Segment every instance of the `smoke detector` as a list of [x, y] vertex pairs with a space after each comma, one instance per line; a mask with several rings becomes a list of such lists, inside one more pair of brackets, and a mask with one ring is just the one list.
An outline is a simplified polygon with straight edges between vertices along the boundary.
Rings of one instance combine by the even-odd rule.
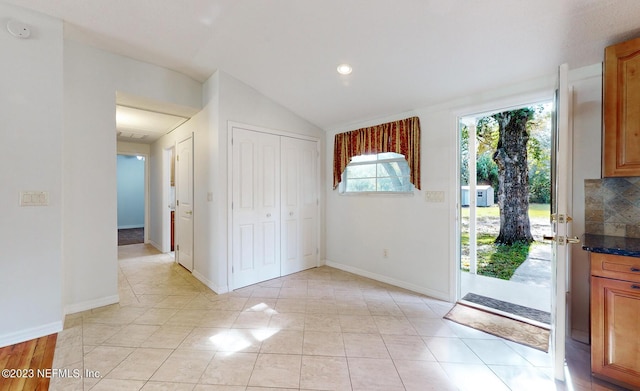
[[7, 22], [7, 29], [13, 37], [25, 39], [30, 37], [31, 31], [29, 26], [21, 22], [12, 19]]

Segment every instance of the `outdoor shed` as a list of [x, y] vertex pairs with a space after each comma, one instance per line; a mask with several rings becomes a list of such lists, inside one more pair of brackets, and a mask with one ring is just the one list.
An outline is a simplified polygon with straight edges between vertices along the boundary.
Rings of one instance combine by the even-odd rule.
[[[477, 185], [476, 188], [476, 205], [480, 207], [486, 207], [494, 205], [494, 191], [492, 186], [486, 185]], [[469, 206], [470, 199], [469, 196], [469, 186], [461, 186], [461, 206]]]

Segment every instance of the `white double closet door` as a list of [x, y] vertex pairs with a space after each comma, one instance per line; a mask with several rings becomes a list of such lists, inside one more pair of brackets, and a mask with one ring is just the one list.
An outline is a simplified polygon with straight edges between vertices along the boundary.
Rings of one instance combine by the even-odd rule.
[[319, 153], [317, 141], [297, 138], [233, 127], [232, 134], [232, 276], [234, 289], [318, 266], [319, 201], [318, 190], [318, 159]]

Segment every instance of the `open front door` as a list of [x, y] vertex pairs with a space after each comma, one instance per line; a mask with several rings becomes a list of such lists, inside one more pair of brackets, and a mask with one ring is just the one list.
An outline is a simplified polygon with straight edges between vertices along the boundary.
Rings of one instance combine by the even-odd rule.
[[565, 351], [565, 341], [567, 333], [567, 299], [569, 272], [569, 245], [578, 240], [569, 237], [571, 220], [570, 191], [571, 187], [572, 137], [570, 121], [571, 97], [568, 84], [568, 65], [564, 64], [559, 67], [558, 88], [556, 95], [556, 126], [554, 126], [552, 168], [552, 209], [551, 214], [553, 234], [544, 238], [552, 240], [552, 262], [553, 278], [551, 344], [551, 349], [554, 362], [554, 377], [559, 380], [564, 381]]

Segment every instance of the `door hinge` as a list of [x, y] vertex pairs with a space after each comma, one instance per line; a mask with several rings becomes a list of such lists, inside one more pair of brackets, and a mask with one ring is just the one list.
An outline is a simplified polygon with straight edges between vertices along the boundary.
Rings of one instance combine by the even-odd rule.
[[176, 200], [176, 206], [179, 206], [179, 200]]
[[179, 245], [180, 244], [176, 245], [176, 251], [179, 251]]
[[316, 248], [316, 254], [319, 254], [319, 248]]
[[179, 161], [179, 155], [176, 155], [176, 161]]
[[234, 272], [234, 267], [232, 264], [232, 275]]

